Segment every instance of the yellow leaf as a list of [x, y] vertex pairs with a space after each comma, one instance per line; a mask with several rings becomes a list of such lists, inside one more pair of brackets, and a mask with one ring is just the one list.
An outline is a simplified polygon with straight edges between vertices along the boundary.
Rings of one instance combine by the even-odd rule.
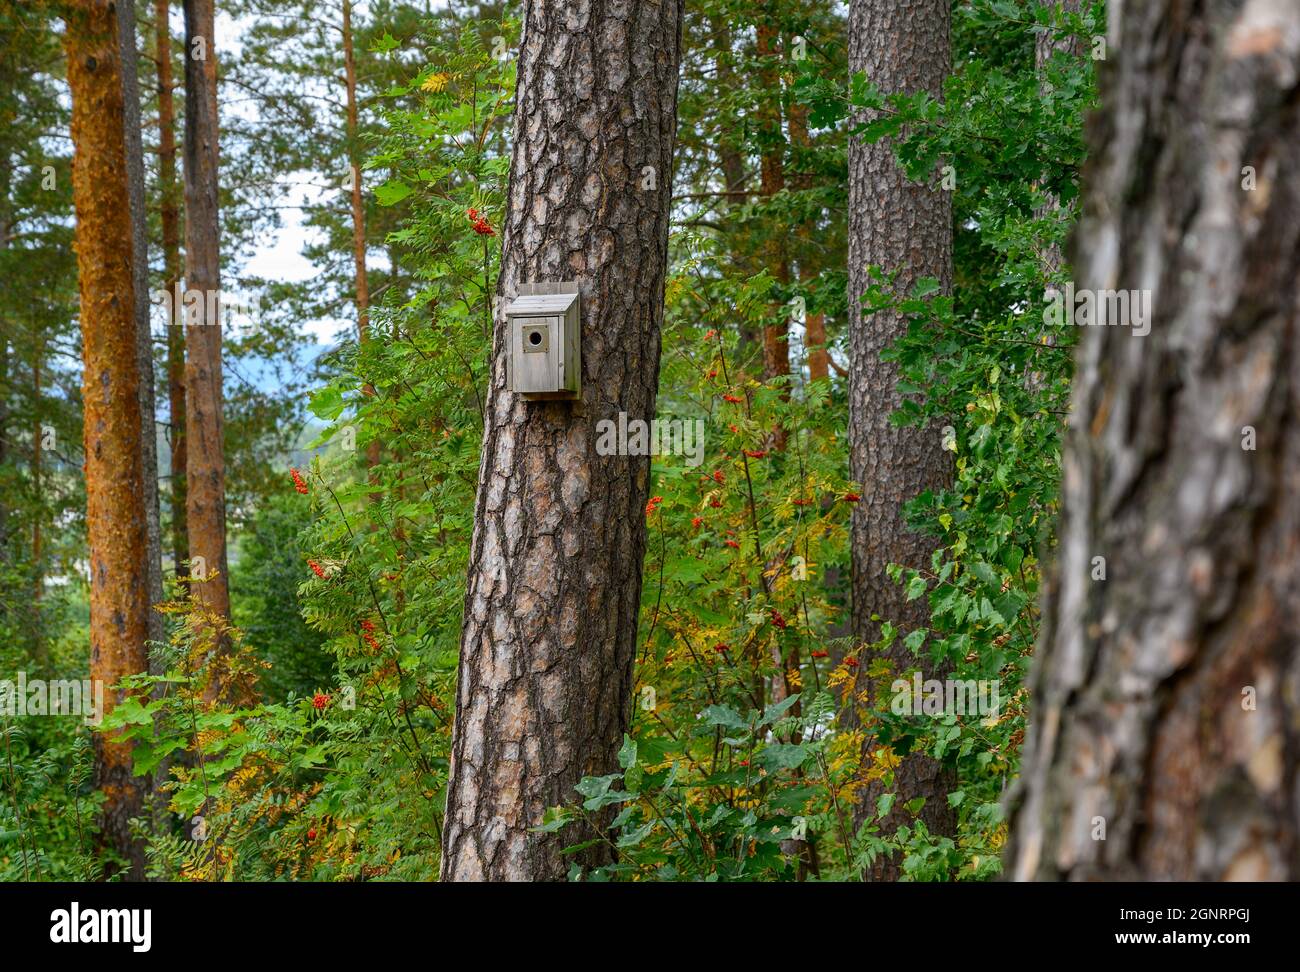
[[422, 90], [435, 93], [443, 91], [446, 87], [451, 77], [448, 73], [438, 72], [429, 76], [421, 85]]

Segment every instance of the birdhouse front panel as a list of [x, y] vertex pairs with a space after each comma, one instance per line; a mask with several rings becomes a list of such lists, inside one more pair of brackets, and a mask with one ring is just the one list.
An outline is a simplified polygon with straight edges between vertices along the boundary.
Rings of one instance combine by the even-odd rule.
[[549, 284], [544, 287], [573, 287], [573, 293], [524, 294], [511, 301], [506, 310], [509, 327], [510, 350], [508, 376], [510, 390], [526, 397], [551, 398], [575, 398], [580, 393], [580, 303], [575, 284]]

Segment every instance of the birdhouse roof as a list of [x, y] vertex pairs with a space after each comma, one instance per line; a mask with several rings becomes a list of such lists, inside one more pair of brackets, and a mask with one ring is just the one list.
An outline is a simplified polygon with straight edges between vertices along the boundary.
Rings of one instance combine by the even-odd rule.
[[511, 301], [506, 309], [507, 314], [517, 316], [548, 315], [562, 315], [579, 299], [577, 294], [520, 295]]

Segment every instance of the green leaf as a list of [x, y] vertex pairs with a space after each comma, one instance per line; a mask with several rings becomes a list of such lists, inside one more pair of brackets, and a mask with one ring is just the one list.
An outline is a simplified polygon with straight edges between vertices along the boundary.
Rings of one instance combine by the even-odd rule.
[[619, 751], [617, 758], [620, 766], [625, 770], [635, 764], [637, 759], [637, 744], [628, 734], [624, 733], [622, 746]]
[[760, 721], [759, 725], [767, 725], [775, 722], [788, 710], [798, 702], [801, 697], [801, 693], [794, 693], [785, 699], [767, 706]]
[[413, 191], [410, 186], [399, 180], [391, 180], [375, 188], [375, 196], [382, 206], [391, 206], [405, 198]]
[[715, 704], [705, 707], [702, 713], [707, 725], [719, 725], [727, 727], [744, 729], [750, 726], [736, 710], [728, 706]]
[[799, 767], [809, 757], [809, 749], [807, 744], [790, 744], [774, 743], [767, 746], [755, 757], [754, 762], [771, 772]]
[[331, 386], [326, 386], [317, 390], [312, 394], [308, 407], [315, 416], [323, 420], [332, 421], [343, 411], [345, 404], [342, 395], [339, 390]]

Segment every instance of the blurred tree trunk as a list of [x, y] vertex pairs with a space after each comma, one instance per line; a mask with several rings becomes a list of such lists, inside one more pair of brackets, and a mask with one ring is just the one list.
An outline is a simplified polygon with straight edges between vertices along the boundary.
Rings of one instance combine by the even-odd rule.
[[442, 864], [444, 880], [560, 880], [572, 865], [607, 861], [603, 842], [574, 858], [560, 853], [572, 835], [532, 835], [546, 808], [571, 801], [580, 778], [611, 771], [629, 718], [648, 496], [649, 458], [596, 454], [596, 423], [625, 411], [629, 419], [649, 420], [654, 412], [663, 310], [682, 14], [680, 0], [624, 8], [586, 1], [557, 5], [533, 2], [525, 6], [500, 290], [502, 304], [530, 282], [578, 280], [582, 292], [582, 402], [527, 402], [506, 391], [507, 333], [498, 313], [462, 640], [458, 696]]
[[[186, 322], [186, 373], [187, 509], [189, 550], [196, 580], [200, 565], [206, 579], [190, 585], [194, 601], [202, 610], [216, 618], [230, 618], [225, 518], [225, 476], [223, 446], [222, 327], [219, 310], [214, 321], [206, 315], [200, 323]], [[201, 294], [207, 308], [220, 292], [217, 80], [213, 0], [184, 0], [186, 38], [184, 171], [186, 224], [186, 290]]]
[[[924, 599], [909, 601], [885, 571], [890, 563], [928, 569], [935, 541], [908, 529], [902, 513], [903, 504], [925, 490], [940, 490], [951, 482], [952, 467], [937, 428], [894, 428], [888, 419], [901, 402], [896, 364], [881, 359], [881, 352], [908, 329], [905, 315], [887, 311], [864, 317], [861, 301], [871, 281], [866, 269], [873, 264], [899, 272], [895, 287], [907, 293], [919, 278], [934, 277], [950, 293], [953, 272], [951, 198], [933, 178], [928, 185], [909, 181], [896, 161], [889, 139], [871, 144], [852, 137], [849, 149], [849, 191], [850, 457], [852, 477], [862, 484], [862, 499], [854, 508], [851, 525], [854, 636], [862, 644], [880, 640], [881, 629], [873, 614], [904, 629], [886, 654], [897, 672], [918, 665], [931, 677], [929, 667], [903, 645], [903, 634], [929, 624], [928, 605]], [[898, 0], [852, 0], [849, 24], [849, 66], [852, 73], [862, 72], [885, 93], [924, 90], [938, 97], [950, 68], [950, 13], [948, 0], [903, 3]], [[890, 835], [913, 818], [903, 805], [917, 798], [926, 799], [919, 815], [933, 833], [952, 834], [956, 818], [945, 797], [955, 784], [953, 774], [927, 755], [907, 754], [895, 770], [892, 788], [875, 781], [860, 789], [857, 822], [874, 816], [877, 797], [886, 791], [897, 794], [892, 810], [882, 821], [882, 834]], [[865, 675], [873, 660], [863, 657], [857, 688], [876, 702], [894, 676], [872, 681]], [[874, 880], [893, 880], [899, 876], [899, 861], [881, 857], [866, 876]], [[875, 744], [868, 735], [868, 754]]]
[[1161, 0], [1123, 7], [1112, 24], [1101, 87], [1103, 108], [1092, 124], [1082, 220], [1074, 254], [1081, 290], [1149, 290], [1152, 312], [1145, 338], [1126, 327], [1088, 327], [1081, 337], [1064, 479], [1057, 570], [1046, 596], [1031, 689], [1031, 720], [1020, 780], [1012, 794], [1007, 870], [1015, 879], [1298, 880], [1300, 863], [1294, 784], [1300, 760], [1300, 295], [1300, 100], [1300, 5], [1259, 3], [1198, 6]]
[[[113, 0], [75, 0], [66, 7], [65, 47], [72, 100], [73, 176], [83, 358], [84, 444], [91, 587], [90, 604], [91, 678], [104, 684], [104, 712], [111, 711], [120, 694], [110, 689], [122, 676], [146, 670], [149, 604], [145, 491], [142, 479], [138, 340], [133, 275], [131, 214], [118, 29]], [[126, 860], [132, 877], [143, 877], [143, 845], [130, 837], [129, 820], [141, 812], [145, 780], [132, 774], [130, 744], [113, 741], [115, 736], [96, 733], [94, 782], [103, 794], [101, 840]]]

